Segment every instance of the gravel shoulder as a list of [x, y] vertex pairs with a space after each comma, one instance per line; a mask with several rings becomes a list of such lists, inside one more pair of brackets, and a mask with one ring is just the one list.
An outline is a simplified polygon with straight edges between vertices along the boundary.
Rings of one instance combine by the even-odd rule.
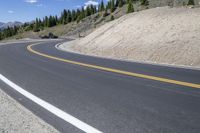
[[41, 133], [58, 133], [58, 131], [35, 115], [28, 110], [13, 99], [0, 89], [0, 133]]

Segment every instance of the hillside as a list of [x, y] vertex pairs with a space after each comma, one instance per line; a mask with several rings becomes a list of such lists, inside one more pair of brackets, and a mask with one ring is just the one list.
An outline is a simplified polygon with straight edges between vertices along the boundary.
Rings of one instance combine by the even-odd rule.
[[[114, 21], [108, 23], [102, 26], [89, 35], [84, 38], [74, 41], [71, 46], [71, 50], [85, 54], [91, 55], [95, 55], [103, 57], [107, 57], [121, 59], [125, 59], [137, 61], [151, 62], [172, 64], [193, 66], [200, 67], [200, 8], [196, 8], [192, 9], [185, 7], [175, 8], [165, 7], [160, 8], [156, 8], [130, 14], [124, 16]], [[65, 44], [63, 47], [67, 49]]]
[[[15, 39], [28, 38], [32, 38], [36, 39], [41, 37], [40, 36], [48, 35], [49, 33], [50, 32], [51, 32], [57, 36], [62, 37], [66, 37], [64, 38], [71, 37], [76, 38], [80, 37], [84, 37], [93, 32], [94, 30], [103, 25], [111, 20], [111, 15], [116, 19], [127, 14], [127, 6], [126, 4], [121, 7], [122, 8], [117, 7], [115, 11], [112, 14], [108, 9], [108, 14], [107, 16], [103, 16], [104, 12], [99, 12], [85, 18], [78, 23], [76, 22], [77, 21], [66, 24], [65, 25], [61, 24], [51, 27], [44, 27], [44, 29], [37, 32], [29, 31], [19, 30], [17, 35], [11, 37], [6, 39]], [[148, 6], [141, 5], [141, 2], [138, 0], [133, 2], [134, 9], [136, 12], [139, 11], [149, 8], [149, 9], [157, 7], [168, 6], [172, 6], [170, 7], [177, 6], [182, 6], [187, 4], [188, 2], [188, 0], [149, 0], [149, 2]], [[194, 0], [196, 5], [198, 5], [199, 1], [200, 0]]]
[[4, 24], [3, 22], [0, 22], [0, 26]]

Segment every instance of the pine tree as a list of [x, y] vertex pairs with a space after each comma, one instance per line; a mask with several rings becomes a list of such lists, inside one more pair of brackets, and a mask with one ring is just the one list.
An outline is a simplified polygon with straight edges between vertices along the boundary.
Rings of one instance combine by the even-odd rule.
[[81, 14], [81, 13], [80, 9], [77, 9], [76, 14], [76, 22], [78, 20]]
[[111, 0], [111, 4], [110, 7], [111, 5], [110, 9], [112, 13], [113, 12], [115, 11], [115, 0]]
[[119, 5], [117, 5], [121, 8], [122, 7], [124, 3], [123, 0], [119, 0]]
[[0, 33], [0, 40], [4, 39], [3, 38], [1, 30]]
[[108, 15], [108, 9], [106, 8], [104, 12], [103, 17], [109, 16]]
[[81, 21], [84, 17], [85, 19], [85, 12], [84, 7], [82, 7], [81, 14]]
[[56, 25], [60, 24], [59, 23], [58, 16], [56, 14], [55, 19]]
[[103, 0], [102, 0], [100, 6], [100, 11], [104, 11], [105, 9], [104, 3]]
[[117, 8], [119, 5], [119, 0], [115, 0], [115, 7]]
[[62, 15], [61, 13], [62, 20], [62, 24], [67, 24], [67, 16], [68, 14], [66, 9], [64, 9]]
[[97, 13], [97, 8], [98, 7], [94, 6], [94, 13], [93, 14]]
[[149, 5], [149, 1], [147, 0], [140, 0], [141, 4], [141, 5], [148, 6]]
[[16, 26], [14, 26], [13, 29], [13, 34], [16, 35], [17, 33], [19, 28]]
[[195, 4], [194, 0], [189, 0], [187, 5], [195, 5]]
[[44, 19], [43, 18], [43, 23], [45, 27], [48, 27], [48, 17], [46, 15]]
[[113, 21], [115, 19], [113, 15], [112, 14], [110, 20]]
[[106, 6], [107, 9], [111, 9], [111, 1], [108, 1], [107, 5]]
[[68, 10], [67, 15], [67, 23], [70, 23], [72, 20], [72, 14], [70, 10]]
[[127, 13], [131, 13], [134, 12], [134, 9], [132, 0], [129, 0], [129, 2], [127, 8]]
[[76, 11], [74, 10], [72, 10], [72, 21], [75, 21], [76, 19]]
[[40, 29], [39, 21], [39, 20], [40, 19], [36, 18], [33, 31], [35, 32], [39, 32], [40, 31], [39, 27]]
[[87, 6], [86, 9], [85, 14], [86, 16], [90, 16], [91, 14], [91, 10], [89, 6]]

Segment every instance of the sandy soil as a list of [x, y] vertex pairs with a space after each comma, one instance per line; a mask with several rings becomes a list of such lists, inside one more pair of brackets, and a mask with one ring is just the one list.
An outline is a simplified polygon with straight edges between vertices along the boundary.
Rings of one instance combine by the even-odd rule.
[[48, 124], [43, 121], [39, 118], [33, 114], [25, 108], [19, 104], [13, 99], [5, 93], [0, 89], [0, 133], [41, 133], [39, 132], [46, 133], [58, 133], [58, 131]]
[[[142, 61], [171, 64], [178, 65], [183, 65], [200, 67], [200, 8], [196, 8], [192, 9], [187, 7], [172, 8], [168, 7], [160, 7], [130, 14], [124, 16], [114, 21], [108, 23], [95, 30], [94, 32], [84, 38], [74, 41], [69, 50], [71, 50], [85, 54], [112, 58], [133, 60], [136, 61]], [[70, 48], [64, 46], [68, 44], [63, 44], [63, 48]]]

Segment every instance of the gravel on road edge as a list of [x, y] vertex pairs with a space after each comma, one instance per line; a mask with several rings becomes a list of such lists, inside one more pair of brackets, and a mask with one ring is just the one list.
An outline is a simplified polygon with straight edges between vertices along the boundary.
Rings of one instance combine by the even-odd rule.
[[16, 101], [0, 89], [0, 133], [40, 133], [38, 132], [47, 133], [59, 133], [59, 131], [58, 131], [35, 115], [27, 109], [21, 105]]

